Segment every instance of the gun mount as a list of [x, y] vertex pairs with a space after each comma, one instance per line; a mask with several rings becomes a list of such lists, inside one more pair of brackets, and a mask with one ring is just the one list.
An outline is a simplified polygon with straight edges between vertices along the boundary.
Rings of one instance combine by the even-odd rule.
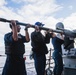
[[58, 29], [63, 31], [65, 35], [64, 42], [64, 47], [62, 51], [63, 53], [64, 69], [64, 75], [76, 75], [76, 49], [74, 45], [76, 36], [76, 30], [70, 31], [71, 30], [62, 29]]

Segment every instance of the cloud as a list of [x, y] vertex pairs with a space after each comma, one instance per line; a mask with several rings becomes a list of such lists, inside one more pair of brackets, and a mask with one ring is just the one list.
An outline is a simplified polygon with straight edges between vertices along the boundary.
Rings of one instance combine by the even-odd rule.
[[[62, 21], [67, 23], [67, 19], [69, 21], [70, 20], [69, 24], [70, 23], [71, 25], [72, 22], [70, 21], [73, 20], [74, 22], [72, 23], [75, 23], [75, 21], [73, 19], [75, 18], [75, 14], [73, 17], [73, 15], [69, 15], [71, 16], [64, 19], [62, 18], [55, 19], [57, 18], [54, 18], [55, 13], [63, 8], [63, 7], [55, 3], [57, 2], [54, 0], [48, 1], [50, 0], [43, 1], [45, 0], [10, 0], [14, 2], [19, 2], [19, 3], [23, 2], [26, 4], [22, 6], [21, 9], [18, 9], [17, 12], [13, 11], [14, 9], [9, 6], [10, 7], [3, 6], [6, 4], [8, 4], [8, 2], [6, 2], [3, 0], [1, 0], [1, 6], [3, 7], [0, 7], [0, 17], [3, 17], [7, 19], [16, 19], [23, 22], [28, 23], [26, 22], [34, 24], [36, 21], [40, 21], [45, 23], [46, 25], [47, 23], [47, 26], [56, 24], [58, 21]], [[71, 8], [72, 8], [72, 6], [68, 6]]]
[[[10, 0], [16, 3], [22, 3], [22, 2], [25, 2], [26, 0]], [[28, 1], [28, 0], [27, 0]]]
[[[56, 0], [51, 0], [49, 3], [49, 0], [43, 1], [45, 0], [11, 0], [15, 2], [20, 2], [18, 3], [23, 2], [26, 4], [22, 6], [20, 10], [20, 8], [16, 10], [18, 11], [14, 12], [16, 11], [12, 11], [15, 9], [10, 7], [11, 6], [7, 7], [3, 6], [4, 7], [0, 8], [0, 12], [1, 16], [2, 16], [9, 19], [17, 19], [23, 21], [34, 23], [34, 21], [41, 20], [42, 20], [46, 17], [48, 16], [49, 17], [53, 15], [53, 13], [54, 13], [62, 8], [62, 7], [56, 4], [55, 1]], [[7, 4], [9, 3], [7, 2], [6, 2]]]
[[68, 7], [71, 11], [73, 8], [73, 6], [71, 5]]
[[[45, 0], [45, 1], [44, 0], [35, 0], [35, 1], [32, 1], [32, 0], [29, 2], [29, 0], [27, 0], [27, 2], [29, 2], [28, 4], [22, 7], [21, 10], [19, 12], [21, 12], [20, 14], [24, 15], [25, 14], [25, 15], [33, 15], [33, 16], [48, 16], [48, 15], [51, 15], [53, 13], [61, 9], [62, 7], [56, 4], [55, 4], [55, 0], [52, 0], [49, 2], [49, 0]], [[34, 3], [33, 5], [32, 3]], [[26, 0], [25, 0], [26, 1]], [[22, 12], [23, 11], [23, 12]]]
[[65, 27], [72, 30], [75, 29], [76, 29], [76, 13], [72, 13], [72, 14], [65, 18], [64, 21]]
[[2, 40], [4, 40], [4, 36], [1, 32], [0, 30], [0, 46], [4, 45], [4, 41]]
[[25, 4], [22, 8], [18, 10], [18, 14], [22, 16], [24, 19], [25, 17], [25, 22], [29, 22], [33, 23], [37, 21], [42, 21], [46, 19], [44, 18], [48, 19], [46, 18], [53, 17], [55, 12], [60, 10], [61, 8], [62, 10], [62, 6], [59, 5], [55, 3], [55, 0], [51, 0], [49, 3], [49, 0], [44, 0], [46, 1], [42, 0], [27, 0], [27, 3], [26, 3], [26, 0], [21, 0], [24, 1], [25, 1], [26, 4]]
[[8, 3], [4, 0], [0, 0], [0, 7], [6, 4]]

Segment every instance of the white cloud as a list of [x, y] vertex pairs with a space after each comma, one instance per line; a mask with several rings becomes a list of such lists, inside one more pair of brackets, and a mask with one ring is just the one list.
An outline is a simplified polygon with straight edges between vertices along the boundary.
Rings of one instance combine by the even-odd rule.
[[[50, 15], [55, 12], [61, 9], [62, 7], [56, 4], [55, 5], [55, 0], [50, 0], [52, 1], [48, 0], [44, 0], [46, 1], [42, 0], [38, 1], [40, 0], [35, 1], [37, 0], [35, 0], [34, 4], [33, 5], [31, 1], [28, 5], [27, 3], [27, 5], [23, 6], [19, 12], [20, 14], [24, 15], [24, 14], [29, 15], [41, 16], [45, 16]], [[30, 0], [28, 0], [28, 1], [29, 1]], [[20, 12], [21, 12], [22, 13], [20, 13]]]
[[[62, 8], [60, 5], [58, 5], [55, 3], [55, 0], [46, 0], [44, 1], [44, 0], [27, 0], [27, 2], [30, 2], [27, 5], [26, 4], [22, 8], [18, 10], [18, 14], [20, 14], [21, 16], [24, 17], [26, 22], [31, 22], [31, 23], [34, 23], [35, 21], [44, 21], [45, 20], [45, 17], [46, 19], [50, 17], [53, 16], [53, 13], [54, 13]], [[25, 1], [26, 2], [26, 0]], [[46, 18], [46, 17], [48, 17]], [[24, 1], [24, 0], [23, 0]]]
[[0, 17], [6, 18], [7, 19], [11, 19], [9, 20], [13, 19], [18, 20], [23, 20], [22, 16], [19, 15], [15, 12], [13, 12], [12, 8], [8, 8], [4, 6], [1, 8], [0, 9]]
[[27, 3], [34, 3], [39, 2], [44, 0], [12, 0], [13, 2], [20, 3], [24, 2]]
[[4, 38], [3, 32], [2, 34], [0, 30], [0, 46], [4, 45], [4, 40], [3, 42]]
[[[44, 1], [45, 0], [11, 0], [14, 1], [21, 2], [19, 1], [23, 2], [24, 1], [25, 2], [25, 6], [24, 6], [16, 12], [13, 12], [13, 8], [10, 8], [10, 5], [9, 8], [8, 8], [4, 6], [1, 8], [0, 7], [0, 12], [1, 16], [6, 18], [9, 19], [17, 19], [21, 21], [29, 22], [34, 23], [36, 21], [41, 20], [41, 21], [46, 17], [48, 16], [49, 18], [51, 14], [52, 16], [52, 12], [53, 13], [59, 10], [60, 9], [62, 8], [58, 5], [56, 3], [55, 5], [55, 0], [50, 0], [52, 1], [48, 0]], [[26, 6], [26, 3], [30, 3], [28, 4]], [[33, 2], [33, 6], [32, 4]]]
[[0, 0], [0, 7], [6, 4], [8, 3], [4, 0]]
[[45, 23], [45, 27], [49, 27], [50, 28], [55, 29], [55, 25], [58, 21], [58, 20], [52, 17], [46, 17], [48, 18], [44, 18], [46, 19], [42, 21]]
[[23, 0], [10, 0], [17, 3], [19, 3], [23, 2]]
[[71, 5], [68, 7], [71, 11], [73, 8], [73, 6]]
[[76, 13], [72, 13], [70, 16], [65, 18], [64, 21], [65, 27], [71, 29], [71, 30], [76, 29]]

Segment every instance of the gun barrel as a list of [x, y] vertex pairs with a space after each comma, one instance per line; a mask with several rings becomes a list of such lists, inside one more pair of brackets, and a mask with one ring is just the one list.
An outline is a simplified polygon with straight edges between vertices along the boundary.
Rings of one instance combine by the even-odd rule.
[[[40, 29], [43, 30], [47, 30], [45, 31], [51, 30], [53, 32], [60, 33], [64, 32], [59, 30], [55, 30], [48, 28], [39, 26]], [[1, 23], [2, 22], [6, 22], [10, 23], [11, 21], [12, 20], [3, 19], [5, 18], [0, 18]], [[16, 21], [17, 25], [27, 26], [28, 24], [20, 22], [17, 21], [17, 23]], [[35, 28], [35, 25], [31, 25], [32, 28]]]
[[0, 21], [3, 22], [9, 22], [10, 23], [12, 21], [2, 18], [0, 18]]
[[63, 31], [63, 34], [67, 36], [75, 38], [76, 37], [76, 33], [73, 31], [61, 28], [59, 28], [57, 29]]
[[[51, 30], [53, 32], [59, 33], [63, 33], [63, 31], [59, 30], [54, 30], [50, 28], [43, 27], [39, 26], [40, 29], [43, 30], [47, 30], [45, 31]], [[18, 22], [17, 22], [18, 25], [26, 26], [29, 25], [24, 23]], [[32, 28], [35, 28], [35, 25], [31, 25]]]

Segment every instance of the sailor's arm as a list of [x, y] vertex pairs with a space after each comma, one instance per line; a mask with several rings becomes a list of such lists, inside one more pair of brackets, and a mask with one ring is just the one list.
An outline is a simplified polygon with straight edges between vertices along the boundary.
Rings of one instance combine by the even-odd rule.
[[25, 28], [25, 38], [28, 43], [30, 40], [28, 30], [29, 26], [30, 28], [31, 26], [29, 23]]
[[11, 19], [12, 31], [13, 32], [12, 36], [15, 42], [16, 41], [18, 40], [17, 28], [16, 21], [12, 20]]

